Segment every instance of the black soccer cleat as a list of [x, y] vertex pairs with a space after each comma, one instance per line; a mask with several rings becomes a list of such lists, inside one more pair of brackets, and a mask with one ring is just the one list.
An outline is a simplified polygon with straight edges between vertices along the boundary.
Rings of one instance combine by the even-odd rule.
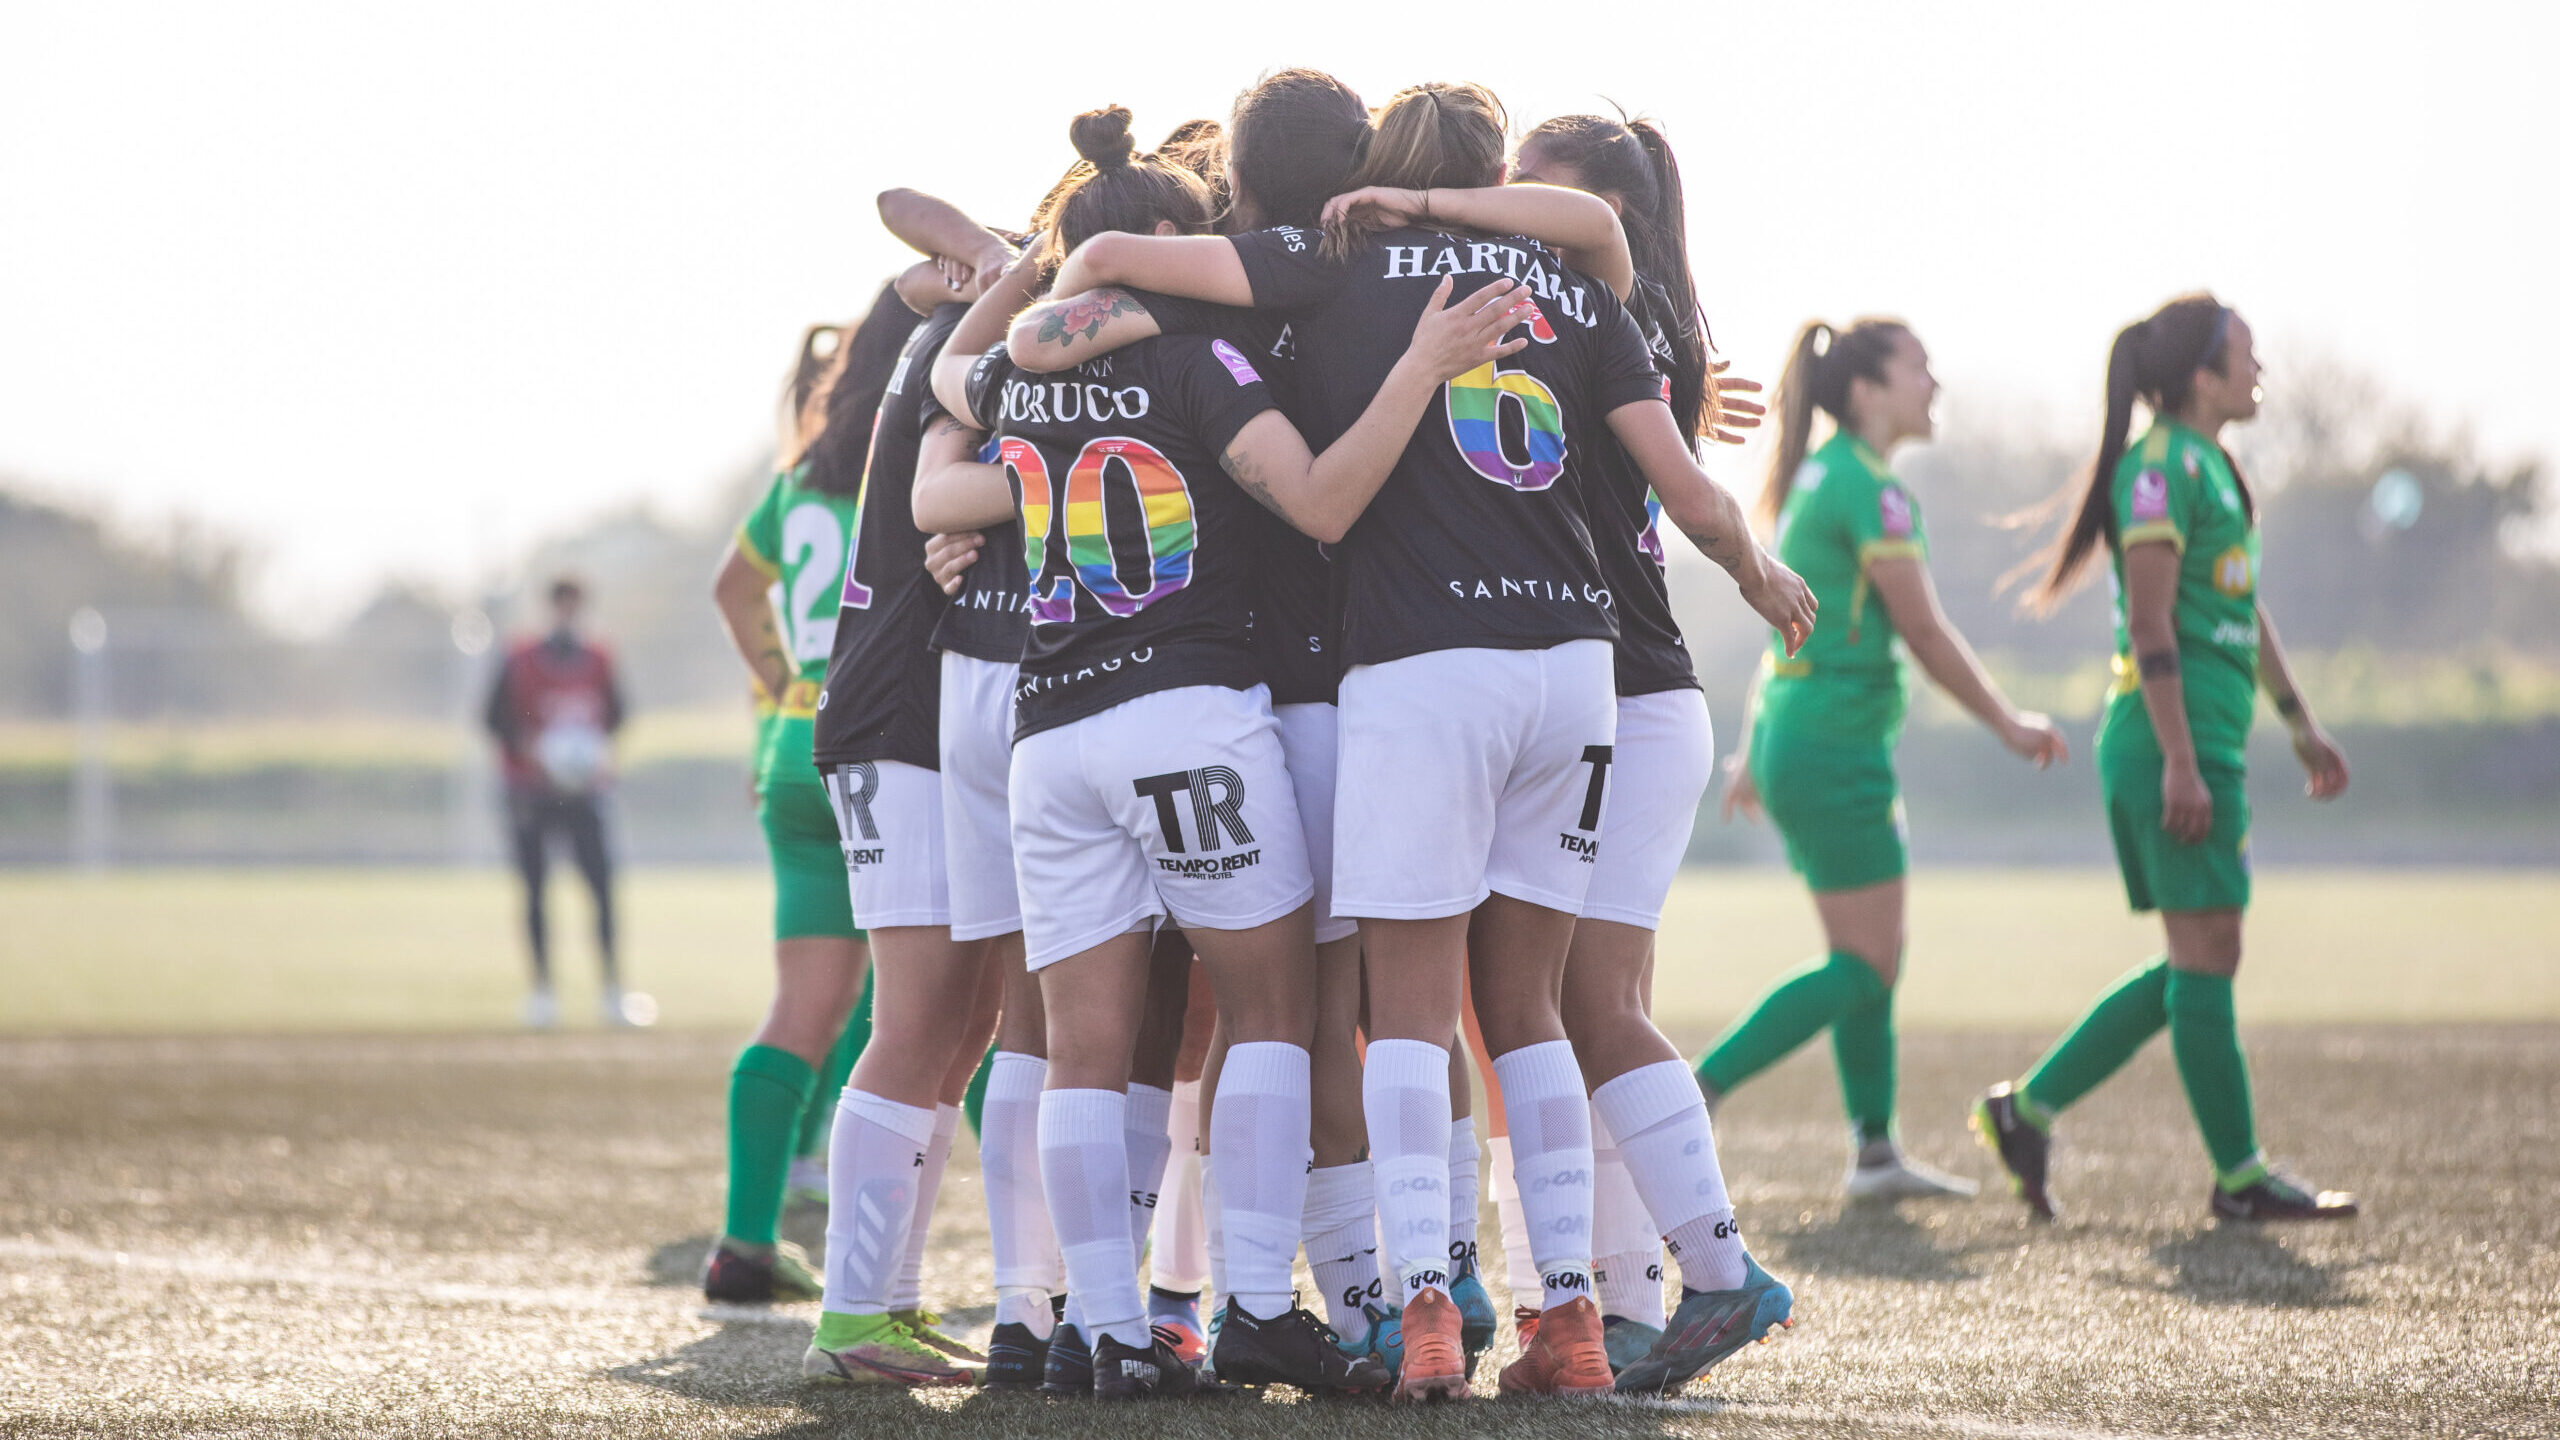
[[981, 1385], [987, 1388], [1006, 1389], [1032, 1389], [1044, 1386], [1051, 1341], [1033, 1335], [1027, 1326], [1018, 1322], [996, 1324], [988, 1344], [986, 1359], [981, 1369]]
[[1059, 1321], [1047, 1343], [1040, 1387], [1045, 1394], [1063, 1397], [1092, 1395], [1095, 1391], [1093, 1354], [1086, 1341], [1075, 1326]]
[[1338, 1333], [1303, 1306], [1271, 1319], [1257, 1319], [1231, 1301], [1226, 1307], [1214, 1354], [1214, 1370], [1220, 1381], [1249, 1386], [1285, 1384], [1316, 1394], [1383, 1392], [1395, 1378], [1373, 1354], [1344, 1352]]
[[1969, 1123], [1982, 1144], [1996, 1156], [2010, 1178], [2012, 1191], [2042, 1220], [2057, 1219], [2059, 1209], [2048, 1187], [2047, 1178], [2051, 1143], [2049, 1135], [2021, 1112], [2015, 1087], [2006, 1081], [1993, 1086], [1973, 1105]]
[[820, 1298], [824, 1287], [799, 1250], [785, 1242], [771, 1247], [748, 1247], [725, 1240], [716, 1244], [706, 1263], [703, 1288], [707, 1301], [752, 1304], [805, 1301]]
[[2352, 1218], [2360, 1212], [2358, 1202], [2351, 1193], [2336, 1191], [2314, 1191], [2287, 1174], [2271, 1169], [2241, 1190], [2229, 1191], [2216, 1184], [2210, 1198], [2211, 1212], [2216, 1218], [2243, 1221], [2331, 1220]]
[[1162, 1337], [1151, 1333], [1148, 1348], [1131, 1347], [1105, 1336], [1093, 1348], [1090, 1365], [1091, 1393], [1096, 1400], [1176, 1399], [1189, 1397], [1197, 1388], [1195, 1375]]

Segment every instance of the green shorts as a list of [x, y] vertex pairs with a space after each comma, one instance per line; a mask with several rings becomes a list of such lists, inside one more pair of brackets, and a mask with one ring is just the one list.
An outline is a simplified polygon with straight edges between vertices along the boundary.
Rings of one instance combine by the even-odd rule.
[[764, 829], [775, 880], [774, 938], [827, 937], [867, 938], [852, 913], [848, 879], [836, 824], [821, 781], [813, 768], [801, 764], [790, 774], [768, 773], [759, 788], [758, 817]]
[[2175, 841], [2162, 827], [2162, 759], [2147, 741], [2140, 745], [2098, 746], [2096, 755], [2103, 800], [2130, 907], [2135, 911], [2203, 911], [2247, 908], [2252, 893], [2248, 841], [2251, 816], [2242, 765], [2203, 756], [2199, 768], [2214, 805], [2211, 831], [2201, 843]]
[[1805, 734], [1760, 724], [1754, 729], [1748, 763], [1764, 808], [1783, 839], [1791, 865], [1816, 892], [1852, 889], [1899, 878], [1907, 872], [1907, 828], [1889, 742]]

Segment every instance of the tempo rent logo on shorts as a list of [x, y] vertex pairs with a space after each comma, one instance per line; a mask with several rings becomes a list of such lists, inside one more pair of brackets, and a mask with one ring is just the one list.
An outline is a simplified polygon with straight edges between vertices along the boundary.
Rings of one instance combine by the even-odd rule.
[[[1134, 793], [1153, 800], [1169, 854], [1154, 857], [1161, 871], [1185, 878], [1223, 880], [1258, 864], [1262, 855], [1242, 815], [1245, 792], [1241, 776], [1231, 767], [1216, 765], [1199, 769], [1171, 772], [1133, 780]], [[1175, 794], [1187, 794], [1199, 851], [1219, 852], [1230, 837], [1237, 844], [1255, 847], [1224, 855], [1208, 854], [1192, 856], [1185, 845], [1181, 813], [1174, 800]]]

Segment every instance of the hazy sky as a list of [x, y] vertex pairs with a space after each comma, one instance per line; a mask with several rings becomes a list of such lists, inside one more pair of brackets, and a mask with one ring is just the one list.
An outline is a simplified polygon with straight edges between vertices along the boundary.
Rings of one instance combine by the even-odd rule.
[[[904, 256], [873, 217], [879, 188], [912, 183], [1014, 225], [1069, 158], [1067, 117], [1114, 100], [1135, 108], [1142, 139], [1227, 105], [1262, 69], [1300, 63], [1334, 70], [1375, 103], [1416, 79], [1480, 79], [1505, 97], [1517, 126], [1612, 99], [1663, 118], [1687, 170], [1697, 257], [1718, 341], [1745, 371], [1767, 377], [1799, 320], [1892, 310], [1916, 324], [1949, 384], [1945, 429], [2012, 424], [2091, 428], [2110, 334], [2175, 291], [2207, 284], [2250, 316], [2279, 387], [2288, 355], [2317, 349], [2372, 369], [2399, 394], [2473, 423], [2493, 454], [2560, 453], [2560, 107], [2548, 74], [2560, 28], [2549, 5], [1482, 4], [717, 6], [14, 3], [0, 9], [0, 473], [144, 526], [191, 514], [255, 544], [260, 602], [286, 621], [334, 620], [386, 571], [459, 586], [581, 518], [643, 496], [685, 515], [769, 443], [772, 397], [802, 323], [852, 313]], [[1753, 473], [1748, 454], [1717, 467], [1737, 483]]]

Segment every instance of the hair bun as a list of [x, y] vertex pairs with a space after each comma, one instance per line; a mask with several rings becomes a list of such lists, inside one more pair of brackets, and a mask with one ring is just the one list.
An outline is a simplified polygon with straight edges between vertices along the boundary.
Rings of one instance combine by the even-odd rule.
[[1113, 170], [1130, 164], [1136, 152], [1130, 128], [1133, 113], [1125, 106], [1114, 105], [1078, 115], [1070, 124], [1070, 138], [1079, 155], [1098, 170]]

